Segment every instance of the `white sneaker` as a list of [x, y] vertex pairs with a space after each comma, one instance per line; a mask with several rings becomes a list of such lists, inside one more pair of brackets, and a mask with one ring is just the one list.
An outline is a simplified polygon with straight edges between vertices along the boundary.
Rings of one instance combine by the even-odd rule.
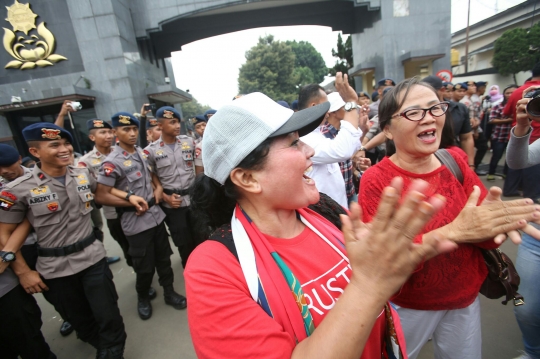
[[518, 351], [521, 353], [523, 353], [519, 356], [512, 359], [532, 359], [532, 357], [530, 357], [527, 353], [523, 351]]

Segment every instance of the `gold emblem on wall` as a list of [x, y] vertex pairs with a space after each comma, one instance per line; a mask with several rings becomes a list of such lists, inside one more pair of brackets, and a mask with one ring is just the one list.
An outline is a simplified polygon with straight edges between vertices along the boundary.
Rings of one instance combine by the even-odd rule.
[[[15, 60], [8, 62], [5, 66], [6, 69], [19, 69], [23, 70], [38, 67], [42, 67], [51, 66], [58, 61], [67, 60], [67, 58], [61, 55], [53, 53], [56, 44], [54, 35], [45, 27], [45, 23], [41, 22], [36, 28], [35, 23], [35, 19], [39, 16], [30, 9], [30, 3], [22, 4], [15, 0], [14, 4], [7, 7], [7, 17], [5, 20], [9, 22], [13, 28], [13, 31], [4, 28], [3, 44], [5, 49]], [[37, 34], [27, 35], [32, 29], [36, 29]], [[23, 32], [26, 36], [17, 36], [15, 32]]]

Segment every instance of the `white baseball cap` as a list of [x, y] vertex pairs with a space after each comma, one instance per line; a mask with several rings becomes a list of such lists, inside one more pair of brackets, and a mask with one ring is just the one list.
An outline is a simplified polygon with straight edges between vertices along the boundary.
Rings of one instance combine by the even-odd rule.
[[342, 107], [345, 106], [345, 102], [342, 98], [338, 92], [333, 92], [327, 95], [328, 100], [330, 103], [330, 107], [328, 112], [334, 112], [338, 110]]
[[306, 135], [318, 127], [322, 119], [328, 111], [330, 104], [327, 102], [295, 112], [280, 105], [262, 93], [256, 92], [244, 96], [219, 109], [208, 123], [205, 132], [202, 143], [202, 158], [204, 165], [204, 174], [220, 183], [224, 184], [232, 170], [261, 143], [268, 138], [280, 136], [291, 132], [298, 131], [300, 136]]

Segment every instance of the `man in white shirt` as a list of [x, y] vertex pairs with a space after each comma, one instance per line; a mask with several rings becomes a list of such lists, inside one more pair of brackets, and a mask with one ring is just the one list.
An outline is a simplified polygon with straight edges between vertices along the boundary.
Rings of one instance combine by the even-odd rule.
[[[345, 104], [345, 114], [340, 126], [340, 130], [336, 137], [332, 139], [325, 137], [318, 128], [311, 133], [300, 138], [305, 143], [312, 147], [316, 153], [311, 159], [313, 163], [313, 170], [305, 174], [314, 180], [319, 191], [328, 195], [345, 208], [348, 208], [345, 184], [340, 168], [339, 163], [350, 159], [356, 151], [360, 148], [362, 135], [367, 125], [367, 113], [363, 114], [361, 123], [363, 131], [359, 129], [358, 97], [355, 91], [348, 83], [346, 77], [338, 73], [336, 77], [336, 86]], [[323, 88], [316, 84], [310, 84], [302, 88], [299, 95], [299, 110], [329, 101]], [[327, 121], [328, 113], [323, 122]]]

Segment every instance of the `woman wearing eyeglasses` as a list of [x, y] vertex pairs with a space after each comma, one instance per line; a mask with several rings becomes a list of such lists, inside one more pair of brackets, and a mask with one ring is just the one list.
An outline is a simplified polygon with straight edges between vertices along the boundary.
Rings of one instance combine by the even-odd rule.
[[[383, 98], [379, 108], [379, 121], [387, 139], [393, 141], [396, 152], [367, 170], [362, 177], [359, 199], [364, 217], [368, 221], [374, 217], [383, 190], [395, 176], [403, 178], [405, 191], [417, 178], [429, 183], [428, 195], [439, 194], [446, 198], [446, 206], [431, 219], [420, 234], [413, 239], [417, 244], [434, 237], [450, 239], [459, 245], [456, 250], [422, 262], [391, 300], [397, 306], [407, 345], [407, 352], [410, 359], [416, 358], [422, 347], [432, 337], [436, 358], [481, 358], [481, 341], [479, 291], [488, 271], [479, 248], [493, 249], [498, 246], [502, 238], [496, 236], [492, 229], [501, 225], [505, 219], [489, 219], [473, 215], [470, 211], [476, 209], [478, 197], [485, 204], [500, 200], [500, 189], [492, 188], [489, 194], [478, 177], [459, 154], [449, 151], [463, 174], [462, 184], [453, 173], [434, 156], [440, 145], [448, 104], [439, 99], [435, 90], [428, 84], [413, 78], [402, 82]], [[510, 237], [518, 243], [517, 232], [510, 232]], [[525, 231], [533, 231], [529, 226]]]

